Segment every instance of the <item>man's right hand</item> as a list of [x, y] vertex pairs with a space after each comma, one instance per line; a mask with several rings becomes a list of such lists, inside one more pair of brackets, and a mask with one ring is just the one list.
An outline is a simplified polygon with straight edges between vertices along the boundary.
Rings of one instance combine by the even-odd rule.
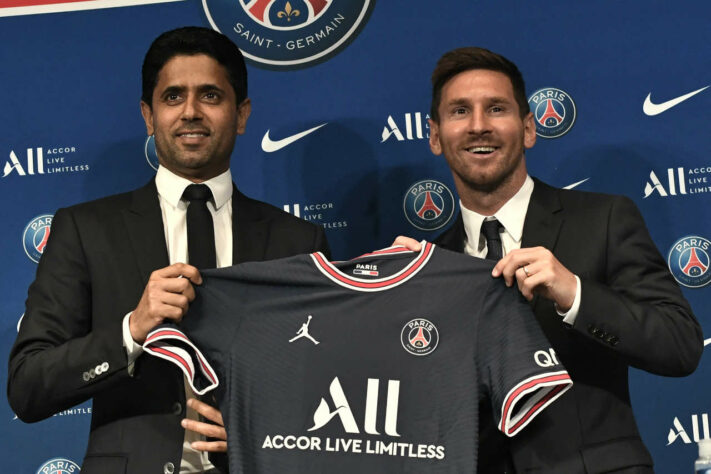
[[152, 272], [139, 303], [129, 318], [129, 327], [132, 337], [137, 344], [142, 344], [145, 340], [149, 331], [166, 320], [177, 322], [181, 320], [188, 308], [190, 302], [194, 300], [195, 294], [192, 284], [202, 284], [202, 278], [196, 267], [182, 263], [177, 263]]

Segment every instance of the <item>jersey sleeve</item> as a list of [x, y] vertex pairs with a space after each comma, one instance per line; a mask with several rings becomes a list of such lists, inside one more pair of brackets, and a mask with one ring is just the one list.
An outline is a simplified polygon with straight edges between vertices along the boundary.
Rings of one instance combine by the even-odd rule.
[[184, 374], [193, 391], [198, 395], [202, 395], [214, 389], [220, 384], [216, 373], [201, 352], [185, 334], [175, 324], [164, 324], [156, 327], [148, 334], [143, 346], [144, 351], [148, 354], [168, 361], [179, 367]]
[[491, 400], [498, 429], [509, 437], [514, 436], [528, 424], [533, 418], [572, 386], [570, 376], [558, 360], [553, 349], [543, 333], [529, 305], [515, 287], [507, 288], [502, 279], [494, 279], [483, 302], [478, 329], [477, 364], [485, 389]]

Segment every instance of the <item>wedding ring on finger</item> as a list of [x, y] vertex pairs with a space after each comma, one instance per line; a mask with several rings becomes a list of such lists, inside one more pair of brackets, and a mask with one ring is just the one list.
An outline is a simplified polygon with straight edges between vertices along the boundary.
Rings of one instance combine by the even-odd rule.
[[531, 276], [531, 275], [527, 269], [528, 268], [524, 265], [522, 268], [522, 269], [525, 274], [527, 278]]

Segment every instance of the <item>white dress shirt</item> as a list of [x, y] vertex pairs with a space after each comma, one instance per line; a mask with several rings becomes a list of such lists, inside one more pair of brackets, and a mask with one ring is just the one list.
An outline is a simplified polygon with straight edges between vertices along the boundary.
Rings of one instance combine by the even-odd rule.
[[[188, 203], [181, 199], [185, 188], [193, 182], [176, 175], [160, 165], [155, 178], [170, 264], [189, 261], [187, 239], [187, 230], [186, 215]], [[208, 202], [207, 206], [213, 218], [215, 238], [217, 267], [232, 266], [232, 201], [233, 187], [230, 170], [228, 170], [218, 176], [204, 182], [212, 192], [213, 200]], [[189, 445], [194, 441], [200, 440], [201, 436], [186, 429], [180, 470], [181, 474], [198, 473], [214, 467], [209, 461], [207, 453], [196, 451]], [[123, 318], [123, 343], [127, 351], [129, 366], [128, 370], [132, 374], [135, 361], [144, 350], [132, 339], [129, 326], [130, 313]], [[199, 416], [194, 410], [187, 408], [186, 417], [197, 420]], [[185, 383], [186, 400], [195, 396], [188, 383]]]
[[[503, 256], [515, 249], [521, 248], [522, 233], [527, 210], [534, 187], [534, 182], [531, 177], [527, 176], [525, 182], [513, 197], [508, 201], [492, 216], [484, 216], [463, 206], [460, 199], [460, 207], [466, 236], [465, 241], [464, 252], [469, 255], [482, 258], [487, 255], [487, 245], [485, 237], [481, 233], [481, 227], [484, 220], [497, 219], [503, 227], [501, 234]], [[578, 313], [580, 304], [581, 284], [580, 279], [575, 275], [577, 285], [575, 298], [572, 307], [565, 313], [559, 311], [556, 304], [556, 309], [559, 315], [563, 316], [563, 322], [572, 325]]]

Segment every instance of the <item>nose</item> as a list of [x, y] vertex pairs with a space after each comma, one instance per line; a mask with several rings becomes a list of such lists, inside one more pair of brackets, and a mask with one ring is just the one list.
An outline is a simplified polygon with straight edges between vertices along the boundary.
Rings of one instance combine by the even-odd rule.
[[487, 133], [491, 131], [491, 125], [488, 117], [485, 110], [479, 108], [475, 108], [470, 115], [469, 122], [469, 129], [470, 133], [477, 134]]
[[183, 108], [181, 116], [182, 119], [188, 121], [192, 121], [200, 119], [202, 116], [200, 105], [199, 98], [195, 95], [190, 94], [187, 98], [183, 104]]

